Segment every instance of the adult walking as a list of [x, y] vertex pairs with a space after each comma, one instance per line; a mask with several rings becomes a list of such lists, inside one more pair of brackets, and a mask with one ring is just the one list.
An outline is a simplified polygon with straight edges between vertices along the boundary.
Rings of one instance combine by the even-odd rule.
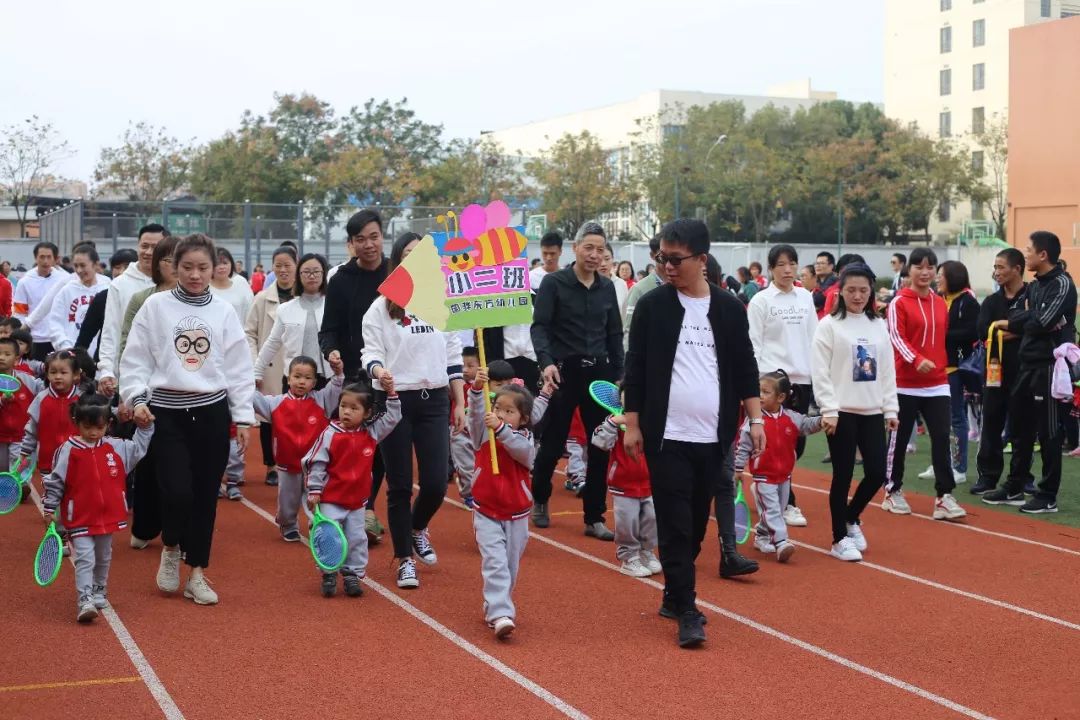
[[[812, 359], [813, 383], [832, 460], [832, 479], [829, 496], [832, 531], [832, 556], [845, 561], [860, 561], [868, 543], [861, 529], [861, 514], [886, 479], [886, 454], [885, 429], [897, 431], [899, 406], [896, 389], [894, 356], [886, 325], [873, 310], [874, 274], [863, 263], [851, 263], [840, 275], [837, 301], [832, 313], [822, 319], [815, 332]], [[857, 450], [862, 454], [864, 477], [852, 499], [848, 500]]]
[[[14, 290], [12, 315], [25, 323], [54, 287], [69, 280], [69, 273], [56, 266], [59, 251], [55, 244], [48, 242], [39, 242], [32, 248], [36, 266], [23, 277]], [[33, 340], [32, 355], [34, 360], [43, 361], [53, 349], [48, 319], [30, 327]]]
[[[275, 279], [256, 296], [244, 323], [244, 327], [253, 364], [268, 339], [274, 324], [278, 306], [292, 299], [297, 267], [295, 251], [291, 247], [281, 246], [274, 251], [271, 263]], [[269, 418], [260, 418], [259, 435], [266, 475], [265, 481], [267, 485], [276, 486], [278, 481], [274, 460], [271, 422]], [[262, 390], [267, 394], [276, 395], [282, 393], [282, 378], [286, 369], [281, 351], [265, 363]]]
[[254, 301], [254, 294], [247, 280], [237, 272], [236, 263], [231, 253], [225, 248], [219, 247], [213, 276], [210, 287], [212, 293], [229, 303], [235, 310], [241, 323], [245, 322]]
[[236, 443], [243, 452], [254, 417], [252, 406], [252, 366], [243, 330], [233, 308], [210, 293], [209, 286], [217, 256], [213, 241], [203, 235], [191, 235], [179, 242], [173, 255], [179, 285], [174, 290], [150, 296], [135, 317], [121, 361], [121, 397], [133, 407], [137, 423], [156, 422], [151, 450], [161, 494], [163, 548], [156, 584], [164, 593], [179, 590], [181, 558], [191, 569], [183, 594], [201, 606], [219, 602], [203, 571], [209, 566], [219, 484], [229, 455], [229, 425], [237, 425]]
[[[607, 240], [602, 225], [588, 221], [580, 227], [574, 245], [575, 261], [568, 267], [547, 275], [536, 296], [531, 334], [544, 380], [554, 383], [558, 388], [552, 397], [545, 418], [547, 424], [533, 468], [533, 525], [545, 529], [550, 523], [548, 504], [552, 490], [552, 474], [565, 446], [574, 412], [578, 408], [588, 437], [605, 418], [605, 412], [588, 394], [589, 383], [598, 380], [614, 381], [622, 376], [624, 360], [622, 323], [614, 287], [610, 279], [599, 273]], [[584, 512], [585, 534], [606, 541], [613, 541], [614, 535], [604, 522], [608, 454], [589, 442], [585, 487], [581, 494]]]
[[[465, 422], [462, 348], [458, 334], [441, 332], [380, 295], [363, 316], [363, 365], [371, 378], [385, 387], [392, 381], [401, 402], [402, 420], [380, 444], [386, 468], [388, 521], [397, 565], [397, 585], [402, 588], [419, 587], [414, 555], [427, 565], [436, 565], [437, 555], [431, 543], [428, 526], [444, 500], [448, 479], [450, 429], [447, 422], [453, 401], [452, 423], [455, 431], [461, 432]], [[405, 233], [394, 242], [388, 267], [392, 272], [422, 239], [417, 233]], [[413, 454], [414, 448], [420, 492], [410, 510], [413, 487]]]
[[293, 359], [301, 355], [314, 359], [318, 363], [316, 389], [323, 387], [332, 375], [328, 365], [319, 348], [318, 335], [323, 318], [326, 286], [327, 262], [320, 254], [308, 253], [300, 261], [298, 267], [299, 282], [294, 285], [294, 298], [278, 306], [272, 328], [255, 361], [254, 372], [257, 387], [261, 389], [266, 371], [273, 359], [280, 354], [282, 360], [281, 369], [289, 368]]
[[[681, 219], [663, 226], [657, 263], [668, 283], [644, 296], [636, 307], [631, 328], [625, 385], [625, 449], [632, 458], [644, 453], [650, 472], [656, 515], [660, 557], [666, 584], [660, 614], [679, 621], [678, 643], [685, 648], [704, 642], [704, 619], [695, 606], [695, 561], [705, 534], [713, 495], [732, 501], [733, 483], [723, 481], [723, 468], [737, 431], [740, 403], [748, 415], [755, 458], [765, 449], [756, 365], [749, 337], [746, 315], [736, 297], [707, 282], [703, 272], [710, 245], [707, 225], [697, 220]], [[723, 551], [736, 547], [733, 536], [725, 539]]]
[[[76, 345], [84, 318], [94, 297], [109, 288], [111, 282], [109, 278], [97, 273], [99, 258], [95, 248], [87, 243], [74, 248], [72, 260], [76, 281], [62, 285], [52, 301], [52, 307], [45, 322], [51, 334], [51, 343], [55, 350], [72, 348]], [[86, 348], [91, 354], [96, 350], [96, 346]]]
[[[86, 349], [92, 346], [96, 349], [91, 354], [96, 364], [99, 358], [98, 348], [104, 323], [108, 292], [104, 291], [94, 296], [89, 305], [83, 320], [75, 346]], [[130, 264], [137, 262], [138, 257], [135, 251], [130, 249], [116, 251], [110, 259], [111, 278], [113, 282], [122, 275]]]

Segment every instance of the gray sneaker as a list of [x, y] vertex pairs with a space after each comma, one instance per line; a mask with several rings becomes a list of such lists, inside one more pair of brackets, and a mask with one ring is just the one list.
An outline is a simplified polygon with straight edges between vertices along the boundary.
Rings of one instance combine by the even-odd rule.
[[243, 499], [242, 493], [238, 486], [234, 485], [228, 486], [226, 491], [228, 499], [232, 501], [239, 501]]
[[550, 524], [550, 518], [547, 503], [535, 503], [532, 510], [532, 521], [534, 526], [538, 528], [548, 528]]
[[95, 608], [100, 609], [105, 609], [108, 605], [106, 585], [92, 585], [92, 602]]
[[98, 611], [93, 602], [91, 596], [87, 595], [80, 595], [78, 602], [77, 621], [80, 623], [89, 623], [98, 617]]
[[170, 593], [178, 590], [180, 586], [180, 582], [179, 567], [181, 559], [181, 553], [179, 549], [170, 551], [166, 548], [162, 550], [160, 563], [157, 578], [157, 585], [161, 591]]
[[594, 537], [600, 540], [607, 541], [613, 541], [614, 537], [614, 533], [605, 526], [603, 522], [596, 522], [585, 526], [584, 533], [587, 536]]

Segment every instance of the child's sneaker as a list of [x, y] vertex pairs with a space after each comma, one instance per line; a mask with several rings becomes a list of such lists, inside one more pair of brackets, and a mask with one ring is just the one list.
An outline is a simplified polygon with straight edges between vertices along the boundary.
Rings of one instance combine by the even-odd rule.
[[760, 552], [770, 554], [776, 552], [776, 546], [763, 536], [755, 536], [754, 541], [754, 547]]
[[229, 485], [226, 490], [227, 498], [231, 501], [239, 501], [243, 499], [242, 493], [238, 486], [239, 485]]
[[830, 552], [830, 555], [840, 560], [850, 562], [862, 561], [862, 556], [850, 537], [844, 537], [838, 543], [834, 543]]
[[350, 573], [342, 573], [344, 584], [344, 590], [346, 595], [350, 597], [359, 597], [363, 595], [363, 588], [360, 579], [357, 575]]
[[81, 595], [78, 602], [77, 621], [80, 623], [89, 623], [98, 617], [98, 611], [93, 602], [91, 596], [87, 595]]
[[655, 575], [661, 573], [663, 569], [661, 563], [656, 556], [651, 550], [642, 550], [639, 554], [639, 558], [642, 565], [644, 567], [649, 571], [651, 575]]
[[576, 475], [570, 475], [568, 474], [564, 483], [564, 488], [569, 491], [574, 492], [576, 495], [584, 485], [584, 479]]
[[905, 497], [903, 490], [898, 490], [887, 494], [881, 506], [883, 510], [890, 512], [894, 514], [905, 515], [911, 514], [912, 510]]
[[297, 529], [293, 529], [282, 533], [282, 539], [287, 542], [298, 542], [302, 539]]
[[417, 575], [415, 561], [411, 558], [405, 558], [399, 564], [397, 574], [397, 587], [405, 589], [419, 588], [419, 581]]
[[472, 511], [476, 509], [476, 503], [472, 495], [462, 495], [462, 501], [463, 505], [469, 510]]
[[643, 566], [637, 557], [632, 557], [623, 561], [620, 568], [620, 572], [631, 577], [640, 578], [648, 577], [652, 574], [647, 568]]
[[780, 563], [784, 563], [788, 562], [795, 551], [795, 547], [791, 542], [784, 540], [776, 544], [776, 550], [777, 558]]
[[797, 506], [789, 505], [783, 510], [783, 515], [786, 525], [793, 527], [807, 527], [807, 521], [801, 510]]
[[962, 518], [966, 516], [966, 512], [957, 502], [951, 494], [946, 494], [936, 500], [933, 513], [933, 519], [938, 520], [952, 520]]
[[381, 543], [381, 536], [384, 530], [376, 515], [370, 511], [365, 512], [365, 532], [368, 538], [369, 544], [375, 545]]
[[227, 497], [225, 488], [221, 486], [218, 487], [218, 491], [217, 498], [219, 499], [223, 499]]
[[202, 573], [190, 575], [184, 589], [184, 597], [191, 599], [198, 605], [210, 605], [217, 604], [219, 599], [216, 593], [210, 586], [208, 581]]
[[866, 551], [868, 547], [867, 542], [859, 524], [853, 524], [849, 523], [846, 525], [847, 531], [847, 537], [852, 540], [853, 544], [860, 553]]
[[105, 609], [108, 605], [106, 585], [92, 585], [92, 602], [95, 608], [100, 609]]
[[491, 625], [496, 638], [503, 639], [510, 635], [515, 629], [515, 623], [510, 617], [502, 617], [496, 619]]
[[161, 591], [171, 593], [179, 589], [180, 583], [179, 567], [181, 558], [181, 554], [179, 549], [173, 550], [169, 550], [163, 547], [157, 577], [157, 586]]
[[322, 575], [321, 588], [320, 586], [321, 594], [325, 598], [331, 598], [335, 596], [337, 591], [337, 575], [334, 573], [325, 573]]
[[426, 528], [423, 530], [412, 532], [412, 540], [413, 550], [416, 556], [425, 564], [431, 566], [437, 564], [437, 556], [430, 542], [429, 532]]

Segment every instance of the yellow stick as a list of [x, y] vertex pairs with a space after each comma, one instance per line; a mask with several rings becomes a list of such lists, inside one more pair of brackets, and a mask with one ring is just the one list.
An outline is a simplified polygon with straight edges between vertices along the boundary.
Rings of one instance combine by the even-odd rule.
[[[486, 355], [482, 331], [482, 328], [476, 328], [477, 347], [479, 356], [479, 360], [481, 367], [487, 368]], [[500, 474], [497, 457], [494, 433], [489, 432], [489, 445], [491, 456], [493, 474]], [[489, 384], [485, 382], [483, 393], [485, 410], [485, 414], [491, 411], [489, 389]]]

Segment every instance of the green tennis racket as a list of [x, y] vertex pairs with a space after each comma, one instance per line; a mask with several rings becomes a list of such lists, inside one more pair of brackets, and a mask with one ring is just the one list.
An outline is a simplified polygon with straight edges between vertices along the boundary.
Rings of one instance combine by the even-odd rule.
[[340, 525], [322, 514], [317, 504], [314, 510], [312, 523], [309, 535], [309, 546], [313, 557], [318, 567], [325, 573], [333, 573], [338, 571], [344, 564], [348, 548], [348, 542]]
[[44, 587], [49, 585], [55, 580], [59, 573], [62, 561], [62, 540], [56, 529], [54, 521], [49, 526], [38, 548], [35, 558], [34, 574], [35, 580], [39, 586]]
[[28, 457], [22, 457], [11, 467], [10, 472], [18, 477], [25, 486], [29, 482], [36, 468], [36, 461]]
[[596, 403], [613, 415], [619, 415], [623, 414], [623, 410], [620, 390], [616, 384], [606, 381], [592, 381], [589, 386], [589, 394]]
[[737, 475], [735, 479], [737, 490], [734, 505], [735, 528], [736, 540], [738, 544], [743, 544], [749, 539], [751, 528], [751, 519], [749, 507], [744, 496], [742, 478]]
[[18, 378], [12, 375], [6, 374], [0, 374], [0, 394], [8, 398], [12, 397], [14, 393], [18, 391], [22, 384]]
[[22, 496], [22, 481], [18, 476], [10, 472], [0, 473], [0, 515], [5, 515], [11, 512], [17, 507], [21, 500]]

